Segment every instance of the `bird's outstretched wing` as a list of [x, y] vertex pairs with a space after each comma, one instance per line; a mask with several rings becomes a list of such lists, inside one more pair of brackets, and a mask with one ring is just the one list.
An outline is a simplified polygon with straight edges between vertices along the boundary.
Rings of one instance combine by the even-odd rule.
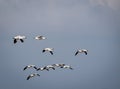
[[28, 81], [31, 77], [30, 74], [27, 78]]
[[73, 68], [71, 66], [69, 69], [73, 70]]
[[54, 69], [56, 68], [52, 67], [53, 70], [56, 70]]
[[79, 53], [78, 50], [75, 54], [75, 56]]
[[25, 41], [22, 39], [19, 40], [23, 43]]
[[18, 42], [16, 41], [18, 40], [14, 39], [14, 44]]
[[53, 55], [53, 53], [54, 52], [50, 51], [51, 55]]
[[33, 68], [37, 70], [38, 69], [35, 65]]
[[45, 52], [45, 50], [42, 50], [42, 52]]
[[23, 70], [26, 70], [27, 68], [27, 66], [25, 66]]
[[40, 76], [40, 74], [37, 74], [37, 76]]
[[88, 52], [84, 51], [85, 55], [87, 55], [87, 53]]
[[42, 70], [41, 69], [41, 68], [37, 68], [36, 71]]

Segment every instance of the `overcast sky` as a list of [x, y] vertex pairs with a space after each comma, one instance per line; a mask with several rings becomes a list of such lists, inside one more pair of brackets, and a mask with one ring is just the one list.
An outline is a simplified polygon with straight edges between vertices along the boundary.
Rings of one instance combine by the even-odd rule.
[[[0, 88], [3, 89], [49, 89], [109, 89], [120, 89], [120, 55], [119, 56], [120, 50], [119, 46], [120, 44], [120, 0], [0, 0], [0, 42], [1, 40], [0, 49], [0, 54], [1, 58], [0, 67]], [[56, 68], [56, 70], [46, 71], [36, 71], [31, 69], [24, 71], [23, 70], [24, 67], [29, 64], [33, 64], [38, 67], [42, 67], [46, 65], [53, 64], [56, 63], [65, 63], [70, 65], [75, 69], [73, 70]], [[24, 35], [28, 38], [24, 40], [24, 43], [19, 42], [15, 44], [13, 42], [13, 37], [17, 35]], [[46, 47], [50, 47], [54, 48], [54, 55], [49, 55], [51, 54], [47, 52], [42, 54], [42, 49]], [[75, 52], [79, 49], [83, 49], [83, 48], [88, 50], [88, 55], [80, 54], [74, 56]], [[36, 77], [32, 78], [28, 81], [26, 80], [27, 76], [32, 73], [39, 73], [41, 77]], [[33, 38], [38, 35], [43, 35], [48, 39], [39, 41]]]

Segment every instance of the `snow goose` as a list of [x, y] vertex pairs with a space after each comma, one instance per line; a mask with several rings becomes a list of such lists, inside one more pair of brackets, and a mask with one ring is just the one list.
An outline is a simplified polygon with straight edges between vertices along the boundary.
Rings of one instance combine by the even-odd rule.
[[77, 50], [76, 54], [75, 52], [75, 56], [79, 53], [85, 53], [86, 56], [88, 51], [89, 50], [83, 49], [79, 50]]
[[26, 66], [25, 66], [23, 70], [25, 70], [29, 68], [33, 68], [37, 70], [37, 67], [34, 65], [28, 65]]
[[66, 65], [63, 63], [59, 64], [52, 64], [52, 66], [57, 67], [62, 67]]
[[58, 64], [52, 64], [52, 66], [57, 67], [61, 66]]
[[64, 65], [64, 66], [60, 68], [68, 68], [72, 70], [74, 69], [72, 67], [68, 65]]
[[38, 40], [43, 40], [47, 38], [43, 36], [42, 36], [36, 36], [35, 39]]
[[54, 66], [50, 65], [48, 65], [37, 69], [37, 71], [39, 70], [43, 71], [44, 70], [50, 71], [48, 70], [51, 69], [55, 70]]
[[41, 71], [45, 70], [49, 71], [50, 70], [46, 67], [41, 67], [37, 69], [37, 71], [41, 70]]
[[50, 55], [53, 55], [53, 48], [44, 48], [42, 51], [43, 52], [48, 51], [52, 54]]
[[18, 39], [19, 40], [23, 43], [25, 41], [23, 40], [27, 38], [24, 36], [16, 35], [18, 36], [13, 37], [14, 41], [14, 44], [17, 43]]
[[45, 66], [46, 69], [50, 69], [50, 68], [54, 70], [55, 70], [55, 67], [51, 65], [49, 65]]
[[33, 77], [37, 76], [41, 76], [39, 74], [35, 73], [34, 74], [30, 74], [27, 78], [27, 80], [28, 80]]

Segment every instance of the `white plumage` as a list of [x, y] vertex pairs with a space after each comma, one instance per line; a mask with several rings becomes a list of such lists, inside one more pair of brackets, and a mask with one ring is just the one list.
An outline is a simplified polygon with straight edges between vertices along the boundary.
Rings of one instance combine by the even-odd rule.
[[51, 53], [52, 56], [53, 54], [53, 50], [55, 49], [51, 48], [45, 48], [41, 51], [43, 52], [47, 51]]
[[85, 53], [86, 56], [88, 51], [89, 50], [83, 49], [79, 50], [77, 50], [76, 54], [75, 52], [75, 56], [79, 53]]
[[59, 64], [52, 64], [52, 66], [57, 67], [62, 67], [66, 65], [63, 63]]
[[17, 43], [18, 39], [19, 40], [23, 43], [25, 41], [23, 40], [27, 38], [24, 36], [18, 35], [14, 37], [13, 36], [14, 42], [14, 44]]
[[37, 76], [41, 76], [37, 73], [33, 73], [35, 74], [31, 74], [27, 77], [27, 81], [28, 80], [33, 77]]
[[48, 69], [51, 69], [55, 70], [55, 67], [51, 65], [46, 65], [48, 66], [44, 66]]
[[37, 70], [37, 67], [34, 65], [28, 65], [26, 66], [25, 66], [23, 70], [25, 70], [29, 68], [33, 68]]
[[42, 36], [36, 36], [35, 39], [38, 40], [43, 40], [47, 38], [43, 36]]
[[72, 70], [74, 69], [69, 65], [65, 65], [62, 67], [60, 68], [68, 68]]

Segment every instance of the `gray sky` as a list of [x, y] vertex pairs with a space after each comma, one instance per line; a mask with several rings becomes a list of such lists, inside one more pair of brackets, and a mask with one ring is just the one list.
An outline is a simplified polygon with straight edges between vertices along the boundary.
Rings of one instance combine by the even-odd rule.
[[[0, 48], [0, 54], [1, 58], [0, 67], [1, 74], [0, 79], [0, 88], [3, 89], [46, 89], [50, 88], [51, 89], [120, 89], [120, 70], [119, 72], [120, 54], [119, 56], [120, 50], [119, 46], [120, 44], [120, 29], [120, 0], [33, 0], [0, 0], [0, 39], [1, 43]], [[23, 70], [24, 67], [29, 64], [34, 64], [39, 67], [40, 67], [55, 63], [64, 63], [69, 64], [75, 69], [73, 70], [61, 69], [57, 68], [56, 70], [46, 71], [41, 72], [41, 71], [36, 72], [36, 71], [31, 69], [24, 71]], [[25, 35], [27, 38], [24, 43], [17, 42], [19, 43], [13, 45], [13, 40], [12, 38], [17, 35]], [[50, 47], [54, 48], [54, 55], [50, 55], [49, 53], [42, 53], [42, 49], [46, 47]], [[81, 54], [74, 56], [77, 49], [81, 49], [83, 48], [88, 49], [88, 55]], [[26, 77], [32, 73], [38, 73], [42, 76], [33, 78], [28, 81], [27, 82]], [[48, 38], [45, 40], [40, 41], [32, 39], [38, 35], [42, 35]]]

